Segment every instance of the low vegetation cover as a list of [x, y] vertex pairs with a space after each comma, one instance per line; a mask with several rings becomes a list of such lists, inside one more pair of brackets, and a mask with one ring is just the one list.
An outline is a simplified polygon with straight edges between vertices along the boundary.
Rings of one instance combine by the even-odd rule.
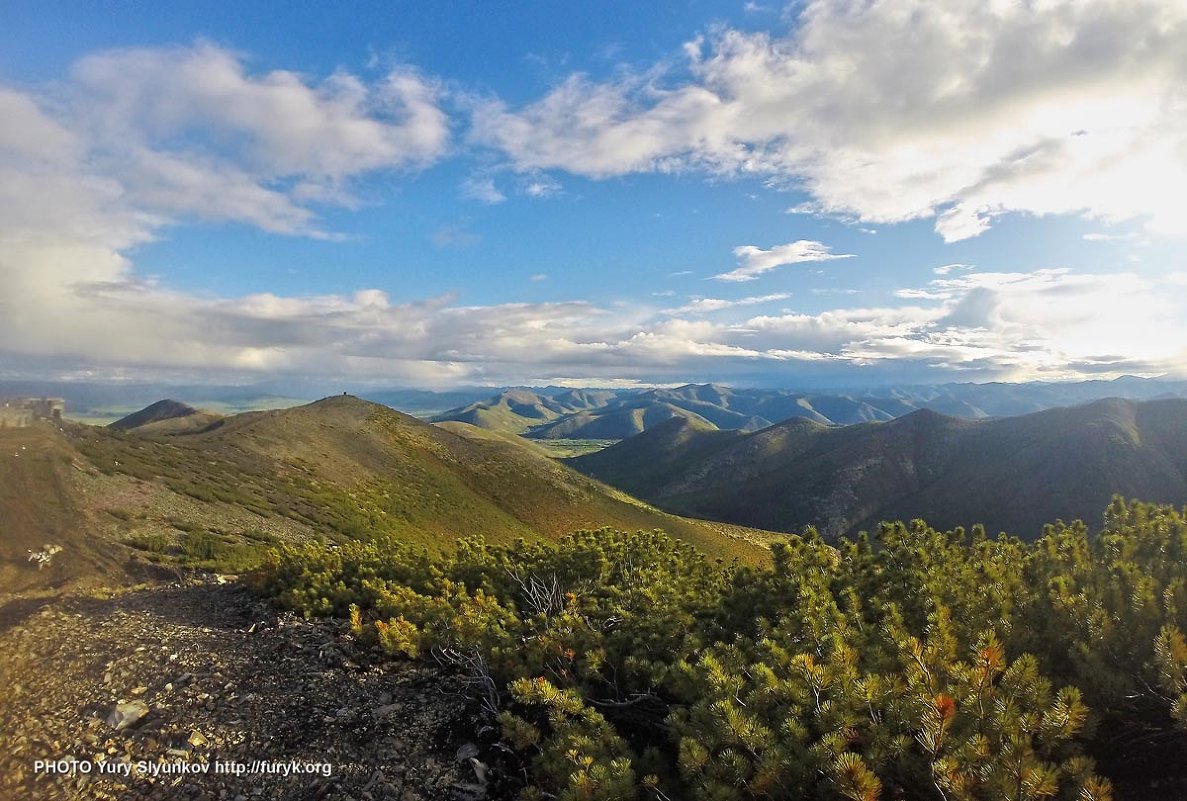
[[1178, 509], [1116, 500], [1109, 506], [1099, 535], [1080, 525], [1051, 524], [1037, 542], [987, 537], [983, 529], [938, 531], [921, 522], [885, 524], [875, 534], [830, 545], [811, 530], [775, 545], [769, 567], [724, 564], [658, 532], [630, 534], [608, 530], [576, 532], [557, 544], [490, 545], [479, 539], [463, 540], [453, 554], [431, 554], [390, 540], [274, 549], [254, 578], [258, 589], [303, 614], [350, 616], [356, 636], [370, 639], [395, 656], [435, 655], [464, 671], [499, 743], [525, 770], [520, 799], [803, 799], [985, 801], [1048, 799], [1106, 800], [1114, 795], [1106, 773], [1160, 743], [1182, 743], [1187, 736], [1187, 525]]

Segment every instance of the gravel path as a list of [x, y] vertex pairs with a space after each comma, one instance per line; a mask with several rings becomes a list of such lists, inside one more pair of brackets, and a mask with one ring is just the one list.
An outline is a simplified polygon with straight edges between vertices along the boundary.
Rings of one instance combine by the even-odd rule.
[[0, 602], [0, 799], [293, 799], [422, 800], [482, 798], [487, 792], [476, 776], [472, 730], [455, 680], [423, 664], [382, 662], [356, 644], [335, 624], [279, 616], [235, 584], [191, 583], [123, 593], [110, 598], [76, 597], [50, 601], [33, 599]]

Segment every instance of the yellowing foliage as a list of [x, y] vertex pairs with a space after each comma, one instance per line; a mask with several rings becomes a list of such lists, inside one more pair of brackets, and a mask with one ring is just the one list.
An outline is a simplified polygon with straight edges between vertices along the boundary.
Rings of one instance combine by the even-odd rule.
[[1008, 537], [989, 539], [982, 530], [938, 532], [921, 522], [885, 524], [875, 535], [829, 545], [811, 530], [776, 546], [770, 568], [721, 564], [658, 532], [578, 531], [553, 547], [523, 542], [507, 547], [467, 539], [453, 555], [434, 557], [403, 548], [291, 549], [274, 553], [256, 577], [260, 590], [307, 614], [350, 614], [354, 630], [396, 655], [435, 654], [461, 669], [509, 746], [529, 770], [521, 799], [744, 801], [748, 799], [999, 801], [1110, 801], [1113, 789], [1084, 753], [1101, 731], [1109, 732], [1108, 748], [1124, 748], [1127, 732], [1182, 739], [1187, 722], [1187, 523], [1175, 508], [1115, 502], [1108, 510], [1103, 534], [1091, 536], [1085, 526], [1055, 524], [1033, 545]]

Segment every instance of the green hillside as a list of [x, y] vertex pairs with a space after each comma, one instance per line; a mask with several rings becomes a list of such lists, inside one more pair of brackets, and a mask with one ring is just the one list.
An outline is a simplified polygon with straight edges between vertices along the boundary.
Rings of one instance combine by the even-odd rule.
[[553, 395], [535, 392], [521, 388], [514, 388], [502, 392], [491, 398], [440, 414], [430, 418], [435, 422], [463, 422], [490, 430], [512, 433], [521, 433], [561, 417], [589, 409], [599, 408], [614, 397], [614, 393], [604, 391], [569, 390]]
[[119, 431], [128, 431], [135, 430], [140, 434], [178, 434], [195, 433], [216, 424], [222, 420], [222, 415], [204, 411], [174, 400], [167, 399], [159, 401], [109, 424], [108, 428]]
[[[12, 592], [82, 583], [117, 583], [126, 578], [119, 561], [100, 538], [90, 536], [90, 521], [87, 513], [88, 499], [79, 492], [81, 461], [68, 441], [51, 426], [0, 429], [0, 592]], [[29, 562], [30, 552], [43, 552], [48, 547], [61, 549], [40, 569]]]
[[786, 389], [738, 388], [712, 384], [698, 384], [643, 390], [603, 390], [511, 389], [489, 399], [440, 413], [433, 420], [453, 420], [537, 438], [624, 439], [674, 416], [695, 415], [721, 429], [755, 431], [792, 418], [801, 418], [825, 424], [843, 425], [890, 420], [924, 409], [966, 419], [1020, 415], [1112, 397], [1145, 400], [1187, 395], [1187, 382], [1126, 377], [1112, 381], [963, 384], [888, 387], [873, 391], [806, 393]]
[[[142, 416], [146, 422], [124, 430], [83, 426], [5, 431], [2, 444], [13, 448], [0, 471], [0, 563], [31, 586], [100, 575], [107, 569], [118, 579], [117, 563], [131, 554], [147, 569], [154, 563], [216, 566], [225, 569], [251, 564], [271, 543], [388, 539], [444, 552], [464, 536], [482, 536], [493, 542], [548, 541], [574, 530], [609, 525], [631, 531], [661, 528], [717, 557], [763, 560], [769, 534], [727, 525], [684, 519], [662, 512], [570, 469], [527, 441], [462, 424], [432, 425], [380, 405], [338, 395], [306, 406], [219, 418], [212, 424], [190, 430], [179, 424], [197, 415], [164, 416], [161, 407]], [[33, 572], [24, 563], [26, 551], [47, 541], [70, 545], [58, 561], [65, 573]]]
[[648, 403], [650, 404], [578, 412], [567, 415], [551, 423], [531, 429], [527, 436], [543, 439], [626, 439], [671, 419], [686, 419], [712, 428], [714, 424], [698, 414], [667, 403]]
[[925, 410], [887, 422], [838, 427], [794, 419], [754, 433], [730, 435], [672, 423], [598, 452], [569, 461], [575, 468], [672, 511], [781, 531], [795, 531], [812, 524], [831, 537], [874, 526], [881, 520], [923, 517], [945, 527], [983, 522], [991, 529], [1035, 537], [1044, 521], [1093, 517], [1115, 492], [1174, 504], [1187, 501], [1187, 399], [1140, 402], [1113, 400], [1009, 418], [973, 420], [949, 417]]

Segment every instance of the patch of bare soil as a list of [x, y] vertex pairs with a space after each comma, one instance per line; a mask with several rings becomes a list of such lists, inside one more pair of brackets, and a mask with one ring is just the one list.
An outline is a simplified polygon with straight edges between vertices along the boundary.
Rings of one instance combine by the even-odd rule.
[[484, 798], [487, 791], [458, 681], [426, 664], [380, 660], [371, 650], [359, 647], [338, 624], [306, 621], [271, 610], [238, 585], [203, 581], [125, 592], [109, 597], [26, 598], [0, 602], [0, 799], [192, 799], [238, 801], [261, 799], [336, 799], [417, 801]]
[[[86, 512], [81, 508], [74, 490], [74, 476], [84, 468], [76, 461], [74, 452], [58, 430], [47, 425], [24, 428], [0, 430], [0, 592], [17, 592], [119, 583], [127, 578], [122, 565], [123, 560], [106, 543], [89, 536]], [[59, 548], [39, 570], [29, 560], [31, 554]]]

